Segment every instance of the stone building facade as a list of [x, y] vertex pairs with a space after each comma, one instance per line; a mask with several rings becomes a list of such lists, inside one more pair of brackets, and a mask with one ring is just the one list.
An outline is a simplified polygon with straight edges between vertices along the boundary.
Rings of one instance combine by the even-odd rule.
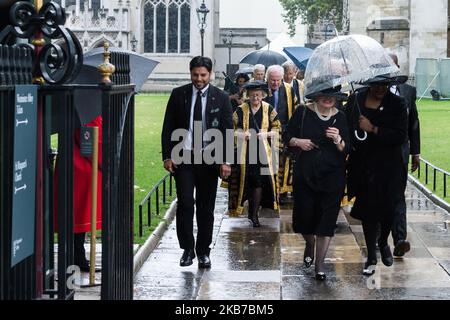
[[[201, 5], [202, 0], [57, 0], [66, 10], [67, 19], [66, 26], [74, 32], [80, 41], [85, 51], [102, 45], [106, 40], [113, 46], [135, 51], [143, 55], [160, 62], [142, 89], [148, 91], [168, 91], [175, 86], [185, 83], [190, 80], [188, 65], [193, 56], [201, 55], [201, 40], [196, 9]], [[214, 63], [215, 77], [220, 80], [228, 62], [228, 46], [223, 41], [230, 30], [234, 32], [232, 48], [232, 64], [237, 63], [247, 53], [255, 49], [255, 41], [262, 47], [266, 44], [266, 29], [221, 29], [219, 23], [220, 9], [220, 0], [205, 0], [205, 4], [210, 11], [207, 17], [207, 25], [204, 37], [204, 56], [213, 57]]]
[[398, 54], [403, 73], [413, 75], [415, 71], [416, 58], [447, 58], [449, 51], [449, 6], [450, 0], [347, 0], [348, 5], [343, 7], [347, 10], [345, 16], [349, 18], [349, 33], [363, 34], [373, 37], [389, 50]]

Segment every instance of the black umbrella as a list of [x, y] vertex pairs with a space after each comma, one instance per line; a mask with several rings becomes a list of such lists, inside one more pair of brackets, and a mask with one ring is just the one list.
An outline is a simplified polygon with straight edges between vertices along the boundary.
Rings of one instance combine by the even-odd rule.
[[[101, 91], [98, 89], [81, 89], [75, 91], [74, 95], [75, 107], [79, 116], [80, 122], [83, 125], [88, 123], [101, 114]], [[131, 81], [135, 86], [135, 93], [139, 92], [148, 77], [159, 62], [153, 60], [140, 55], [134, 52], [112, 47], [108, 49], [111, 52], [119, 52], [128, 54], [130, 57], [130, 75]], [[99, 84], [102, 78], [96, 67], [103, 62], [103, 56], [104, 48], [100, 47], [89, 51], [84, 54], [83, 65], [77, 77], [73, 82], [79, 84]]]
[[250, 67], [245, 67], [238, 69], [239, 70], [235, 72], [235, 75], [242, 74], [249, 74], [253, 73], [254, 69], [254, 66], [248, 66]]
[[287, 59], [281, 54], [274, 51], [268, 50], [257, 50], [249, 53], [243, 58], [241, 59], [240, 63], [245, 63], [253, 65], [260, 64], [264, 65], [267, 68], [272, 65], [280, 65], [284, 63]]
[[[111, 52], [117, 52], [124, 53], [130, 56], [130, 71], [131, 81], [135, 86], [135, 92], [139, 92], [142, 86], [145, 82], [150, 74], [159, 63], [159, 62], [145, 57], [132, 51], [128, 51], [120, 48], [112, 47], [108, 49]], [[104, 48], [100, 47], [87, 51], [83, 56], [83, 66], [90, 66], [95, 68], [103, 62], [103, 58]], [[89, 69], [84, 71], [88, 73], [84, 75], [80, 73], [79, 78], [88, 80], [85, 77], [91, 75], [92, 70], [88, 68]], [[99, 83], [97, 82], [83, 82], [86, 83]]]

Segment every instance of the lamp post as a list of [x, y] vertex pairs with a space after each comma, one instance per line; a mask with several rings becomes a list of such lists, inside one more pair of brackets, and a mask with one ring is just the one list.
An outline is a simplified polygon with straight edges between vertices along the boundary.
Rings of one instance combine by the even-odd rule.
[[268, 50], [270, 50], [270, 48], [271, 40], [267, 38], [266, 37], [266, 41], [268, 46]]
[[132, 51], [135, 52], [136, 52], [137, 47], [137, 43], [138, 41], [135, 36], [134, 33], [130, 42], [132, 47]]
[[204, 36], [205, 30], [207, 26], [206, 21], [207, 14], [209, 13], [209, 9], [206, 6], [204, 0], [203, 1], [199, 8], [196, 10], [198, 18], [198, 26], [200, 30], [201, 40], [201, 56], [204, 56]]
[[227, 35], [223, 40], [224, 45], [227, 45], [229, 53], [229, 64], [231, 64], [231, 52], [233, 41], [234, 34], [233, 34], [232, 30], [230, 30]]

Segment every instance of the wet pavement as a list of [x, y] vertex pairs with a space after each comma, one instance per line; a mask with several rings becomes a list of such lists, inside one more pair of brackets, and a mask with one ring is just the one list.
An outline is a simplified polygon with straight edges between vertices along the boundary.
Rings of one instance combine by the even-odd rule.
[[332, 240], [326, 259], [327, 277], [325, 283], [314, 280], [314, 266], [306, 270], [303, 266], [304, 241], [300, 235], [293, 233], [291, 223], [292, 210], [285, 206], [279, 215], [269, 210], [260, 213], [261, 228], [254, 229], [245, 218], [230, 218], [227, 214], [227, 197], [226, 190], [219, 188], [215, 213], [214, 235], [211, 253], [212, 268], [208, 270], [198, 269], [196, 259], [191, 267], [179, 267], [179, 261], [182, 251], [178, 245], [174, 220], [162, 240], [135, 277], [134, 299], [165, 300], [259, 300], [349, 299], [356, 300], [379, 299], [450, 299], [450, 233], [444, 222], [450, 220], [448, 213], [437, 207], [412, 186], [408, 186], [407, 194], [408, 216], [408, 239], [411, 244], [411, 251], [402, 258], [396, 258], [392, 267], [386, 267], [379, 261], [374, 277], [366, 277], [362, 275], [363, 264], [365, 260], [365, 244], [360, 222], [351, 218], [345, 211], [341, 211], [338, 221], [336, 235]]

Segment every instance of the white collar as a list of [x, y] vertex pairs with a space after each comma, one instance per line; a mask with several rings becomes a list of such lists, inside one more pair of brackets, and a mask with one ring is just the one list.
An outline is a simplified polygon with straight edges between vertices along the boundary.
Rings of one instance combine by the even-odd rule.
[[193, 95], [197, 95], [197, 92], [200, 91], [201, 91], [202, 98], [203, 97], [204, 97], [209, 88], [209, 82], [204, 88], [200, 90], [198, 89], [193, 85], [192, 84], [193, 90]]

